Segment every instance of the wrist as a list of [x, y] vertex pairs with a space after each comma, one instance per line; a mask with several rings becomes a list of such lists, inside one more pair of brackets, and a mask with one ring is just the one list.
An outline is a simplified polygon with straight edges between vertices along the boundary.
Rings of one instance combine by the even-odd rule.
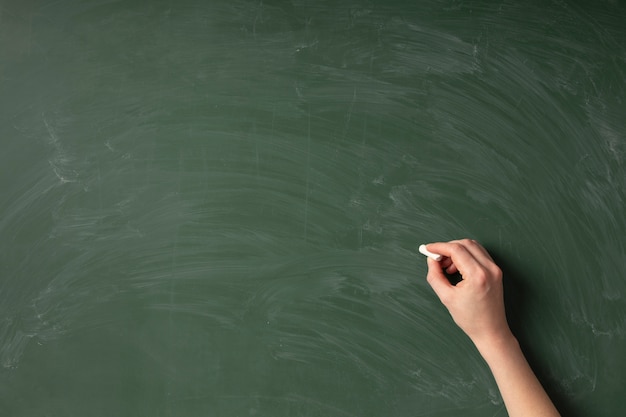
[[500, 356], [519, 350], [519, 343], [511, 331], [507, 328], [505, 331], [485, 336], [481, 338], [471, 339], [483, 358], [489, 363], [494, 359]]

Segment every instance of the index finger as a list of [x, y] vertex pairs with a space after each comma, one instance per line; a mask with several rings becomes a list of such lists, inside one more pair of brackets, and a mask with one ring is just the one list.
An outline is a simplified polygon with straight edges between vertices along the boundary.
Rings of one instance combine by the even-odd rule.
[[426, 245], [428, 250], [445, 256], [450, 258], [457, 269], [462, 275], [471, 274], [474, 269], [481, 267], [482, 262], [476, 258], [484, 257], [484, 254], [466, 246], [462, 241], [452, 241], [450, 242], [439, 242]]
[[[441, 244], [445, 245], [454, 244], [458, 244], [462, 246], [470, 252], [474, 257], [474, 258], [485, 266], [489, 264], [494, 262], [492, 258], [487, 251], [481, 244], [474, 240], [470, 239], [463, 239], [461, 240], [455, 240], [448, 242], [443, 242], [433, 243], [426, 245], [429, 250], [431, 245], [435, 246]], [[433, 252], [438, 253], [443, 253], [433, 249]]]
[[485, 262], [493, 262], [492, 258], [488, 252], [480, 243], [475, 240], [471, 239], [463, 239], [459, 240], [455, 240], [448, 243], [459, 243], [466, 247], [475, 257], [478, 260], [483, 263]]

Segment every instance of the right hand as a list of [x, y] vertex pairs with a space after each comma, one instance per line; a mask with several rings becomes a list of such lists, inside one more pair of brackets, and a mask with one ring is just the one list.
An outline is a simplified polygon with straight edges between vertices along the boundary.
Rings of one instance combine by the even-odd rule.
[[[427, 280], [441, 301], [449, 311], [454, 321], [470, 338], [477, 345], [489, 344], [512, 336], [506, 318], [503, 296], [502, 279], [502, 272], [485, 249], [478, 242], [468, 239], [446, 242], [432, 243], [425, 246], [429, 251], [443, 255], [444, 259], [438, 262], [427, 257], [428, 267]], [[444, 274], [444, 269], [450, 274], [459, 272], [463, 279], [453, 287]]]

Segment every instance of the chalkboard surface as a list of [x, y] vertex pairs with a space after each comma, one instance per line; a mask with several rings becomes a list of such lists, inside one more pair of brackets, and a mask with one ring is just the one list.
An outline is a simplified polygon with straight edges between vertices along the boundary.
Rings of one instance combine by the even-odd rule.
[[421, 243], [469, 236], [480, 241], [493, 253], [505, 271], [505, 295], [511, 322], [536, 372], [565, 416], [613, 416], [622, 414], [626, 382], [626, 123], [626, 7], [619, 1], [278, 1], [203, 1], [0, 0], [0, 412], [2, 416], [506, 416], [506, 411], [486, 365], [425, 282], [426, 264], [416, 247]]

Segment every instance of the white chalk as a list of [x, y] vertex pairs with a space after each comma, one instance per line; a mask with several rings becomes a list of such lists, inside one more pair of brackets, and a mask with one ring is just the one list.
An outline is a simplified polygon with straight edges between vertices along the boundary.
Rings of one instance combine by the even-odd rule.
[[433, 253], [427, 250], [425, 245], [423, 244], [419, 246], [419, 252], [426, 256], [431, 258], [435, 260], [436, 261], [440, 261], [444, 258], [443, 257], [442, 255]]

